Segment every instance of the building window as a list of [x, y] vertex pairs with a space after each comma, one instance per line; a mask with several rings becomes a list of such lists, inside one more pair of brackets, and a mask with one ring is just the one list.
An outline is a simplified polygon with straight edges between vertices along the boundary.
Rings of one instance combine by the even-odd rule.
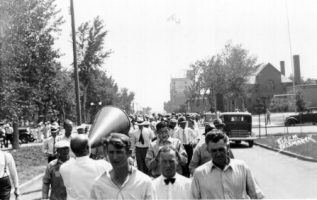
[[267, 83], [267, 90], [274, 90], [274, 82], [272, 80], [268, 80]]

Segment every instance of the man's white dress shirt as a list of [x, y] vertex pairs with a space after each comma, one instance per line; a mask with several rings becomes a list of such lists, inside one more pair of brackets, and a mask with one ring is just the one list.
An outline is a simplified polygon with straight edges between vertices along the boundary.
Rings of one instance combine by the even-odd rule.
[[177, 131], [175, 131], [174, 136], [174, 138], [178, 138], [183, 143], [181, 144], [188, 145], [190, 142], [197, 143], [197, 138], [198, 140], [196, 133], [192, 129], [185, 127], [185, 129], [184, 129], [180, 127], [179, 127]]
[[167, 179], [162, 175], [157, 178], [153, 180], [153, 186], [155, 190], [157, 195], [157, 199], [164, 199], [168, 200], [179, 199], [189, 199], [190, 195], [191, 180], [188, 178], [183, 176], [176, 173], [174, 177], [176, 179], [175, 180], [174, 184], [170, 183], [167, 185], [164, 180]]
[[[54, 144], [55, 145], [57, 141], [56, 138], [58, 137], [53, 138], [55, 137], [50, 137], [44, 141], [43, 146], [43, 152], [49, 154], [53, 154], [57, 153], [52, 151], [57, 150], [54, 148]], [[55, 139], [55, 143], [54, 141]]]
[[249, 168], [243, 161], [235, 159], [230, 159], [230, 163], [222, 171], [210, 161], [199, 167], [195, 170], [192, 181], [191, 190], [191, 199], [250, 199], [261, 199], [265, 198], [265, 196], [253, 177]]
[[78, 157], [75, 159], [71, 158], [70, 160], [65, 163], [61, 165], [60, 170], [61, 176], [62, 176], [67, 193], [67, 200], [85, 200], [90, 199], [90, 195], [94, 179], [102, 174], [107, 170], [111, 169], [113, 167], [109, 163], [104, 160], [94, 160], [89, 158], [89, 156], [85, 156], [83, 157]]
[[[132, 133], [132, 143], [131, 141], [132, 156], [135, 156], [135, 149], [136, 147], [145, 148], [149, 147], [150, 143], [151, 145], [152, 140], [155, 136], [154, 132], [151, 130], [147, 128], [142, 128], [142, 130], [140, 129]], [[144, 140], [144, 144], [143, 144], [140, 142], [139, 141], [141, 135], [141, 131]]]
[[110, 170], [108, 170], [100, 176], [95, 179], [92, 185], [91, 195], [89, 199], [99, 200], [116, 199], [128, 200], [129, 199], [140, 199], [144, 200], [151, 199], [155, 199], [156, 195], [152, 183], [151, 178], [138, 170], [134, 167], [132, 167], [132, 172], [120, 188], [115, 185], [111, 179]]

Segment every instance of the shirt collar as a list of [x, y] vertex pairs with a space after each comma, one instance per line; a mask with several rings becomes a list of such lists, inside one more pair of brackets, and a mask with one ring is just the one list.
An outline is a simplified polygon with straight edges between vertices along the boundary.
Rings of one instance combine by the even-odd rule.
[[[231, 160], [229, 156], [226, 157], [229, 159], [229, 162], [225, 167], [223, 171], [225, 171], [230, 168], [233, 169], [233, 166]], [[210, 167], [210, 171], [211, 173], [212, 169], [215, 169], [213, 168], [220, 170], [215, 164], [214, 166], [214, 164], [211, 159], [210, 163], [211, 163]]]
[[80, 164], [82, 163], [86, 163], [91, 160], [88, 155], [86, 156], [80, 157], [76, 157], [76, 162]]
[[171, 137], [168, 137], [167, 141], [164, 143], [159, 139], [160, 140], [158, 140], [160, 144], [164, 144], [169, 142], [170, 143], [172, 143], [172, 141]]

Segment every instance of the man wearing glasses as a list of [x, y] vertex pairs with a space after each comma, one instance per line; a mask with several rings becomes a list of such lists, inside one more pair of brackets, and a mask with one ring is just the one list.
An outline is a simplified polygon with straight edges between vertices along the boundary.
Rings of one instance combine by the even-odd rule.
[[235, 159], [230, 159], [228, 155], [229, 145], [229, 139], [224, 133], [208, 133], [206, 136], [205, 141], [212, 160], [197, 168], [194, 173], [191, 188], [191, 199], [244, 199], [248, 198], [255, 199], [261, 199], [266, 198], [257, 184], [248, 166], [243, 161]]
[[148, 168], [151, 172], [151, 175], [155, 178], [161, 175], [161, 172], [159, 164], [159, 159], [160, 155], [159, 151], [163, 146], [170, 145], [174, 147], [179, 153], [178, 163], [177, 168], [177, 173], [182, 174], [182, 166], [186, 165], [187, 161], [187, 154], [180, 140], [176, 138], [171, 138], [169, 135], [168, 125], [164, 120], [156, 125], [158, 140], [156, 140], [149, 145], [149, 148], [146, 155], [145, 161]]

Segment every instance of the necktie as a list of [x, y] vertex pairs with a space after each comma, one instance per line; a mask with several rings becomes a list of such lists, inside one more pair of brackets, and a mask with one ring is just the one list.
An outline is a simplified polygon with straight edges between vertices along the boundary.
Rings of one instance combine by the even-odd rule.
[[187, 138], [185, 133], [185, 129], [183, 129], [183, 144], [187, 144], [188, 142], [187, 143]]
[[176, 179], [175, 178], [171, 178], [169, 179], [164, 179], [164, 181], [166, 184], [167, 185], [170, 183], [174, 184]]
[[144, 143], [144, 139], [142, 133], [142, 128], [141, 130], [139, 139], [139, 143], [140, 141], [143, 145]]

